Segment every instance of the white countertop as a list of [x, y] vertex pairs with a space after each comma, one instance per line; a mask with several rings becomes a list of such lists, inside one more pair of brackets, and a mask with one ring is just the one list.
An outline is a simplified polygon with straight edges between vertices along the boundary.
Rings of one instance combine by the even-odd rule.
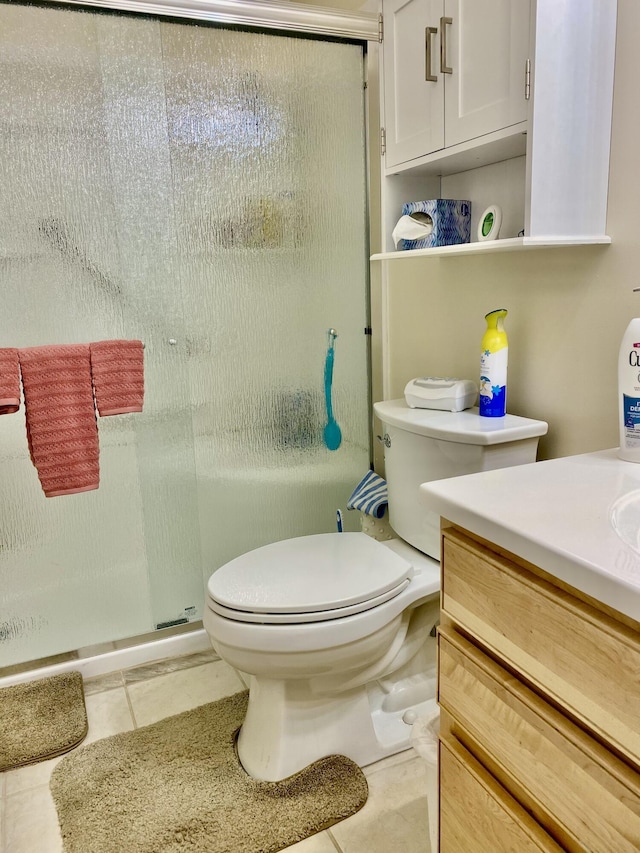
[[420, 488], [422, 501], [426, 508], [517, 555], [620, 612], [640, 621], [640, 464], [619, 460], [615, 449], [425, 483]]

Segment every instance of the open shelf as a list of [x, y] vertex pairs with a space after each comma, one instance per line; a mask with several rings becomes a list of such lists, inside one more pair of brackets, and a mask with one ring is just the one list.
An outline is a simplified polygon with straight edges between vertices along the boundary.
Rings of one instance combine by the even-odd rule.
[[606, 245], [611, 243], [611, 238], [605, 235], [594, 237], [577, 236], [547, 239], [520, 237], [482, 242], [477, 242], [403, 251], [396, 251], [373, 254], [369, 260], [375, 261], [408, 259], [422, 257], [437, 257], [442, 258], [465, 255], [475, 254], [505, 252], [590, 244], [597, 245]]

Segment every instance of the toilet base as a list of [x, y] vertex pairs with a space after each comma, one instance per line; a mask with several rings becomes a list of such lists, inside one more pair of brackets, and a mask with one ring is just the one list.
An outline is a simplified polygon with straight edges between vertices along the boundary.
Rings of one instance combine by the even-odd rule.
[[238, 738], [238, 754], [243, 767], [250, 776], [265, 781], [277, 781], [292, 775], [322, 757], [333, 754], [345, 755], [361, 767], [408, 748], [412, 722], [418, 717], [431, 712], [436, 706], [434, 677], [425, 677], [418, 681], [414, 676], [407, 687], [411, 699], [418, 700], [409, 706], [396, 707], [383, 683], [374, 682], [335, 696], [319, 696], [313, 692], [307, 680], [280, 680], [251, 677], [249, 703], [246, 717]]

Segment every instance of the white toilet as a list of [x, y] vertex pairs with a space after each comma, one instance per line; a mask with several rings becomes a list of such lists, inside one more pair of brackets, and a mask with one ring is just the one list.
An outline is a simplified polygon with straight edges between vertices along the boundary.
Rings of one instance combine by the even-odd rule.
[[273, 543], [238, 557], [217, 570], [209, 580], [204, 625], [219, 656], [249, 678], [250, 693], [246, 718], [238, 738], [238, 753], [244, 769], [254, 778], [270, 781], [284, 779], [322, 756], [339, 753], [364, 766], [409, 747], [410, 723], [435, 706], [436, 662], [435, 628], [439, 619], [439, 518], [421, 508], [418, 487], [423, 482], [535, 461], [539, 436], [546, 434], [547, 423], [509, 415], [499, 419], [480, 418], [476, 408], [456, 413], [410, 408], [401, 400], [376, 403], [373, 408], [384, 425], [385, 463], [391, 525], [400, 538], [381, 543], [363, 533], [335, 533], [312, 535]]

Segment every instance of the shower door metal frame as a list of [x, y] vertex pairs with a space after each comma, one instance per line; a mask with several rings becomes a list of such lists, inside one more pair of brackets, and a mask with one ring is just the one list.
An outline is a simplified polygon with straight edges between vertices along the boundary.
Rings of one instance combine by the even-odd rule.
[[381, 42], [381, 17], [373, 13], [352, 13], [332, 8], [326, 8], [275, 0], [183, 0], [179, 3], [172, 0], [61, 0], [62, 5], [92, 6], [115, 11], [125, 11], [143, 14], [200, 20], [223, 24], [292, 31], [302, 33], [364, 41]]

